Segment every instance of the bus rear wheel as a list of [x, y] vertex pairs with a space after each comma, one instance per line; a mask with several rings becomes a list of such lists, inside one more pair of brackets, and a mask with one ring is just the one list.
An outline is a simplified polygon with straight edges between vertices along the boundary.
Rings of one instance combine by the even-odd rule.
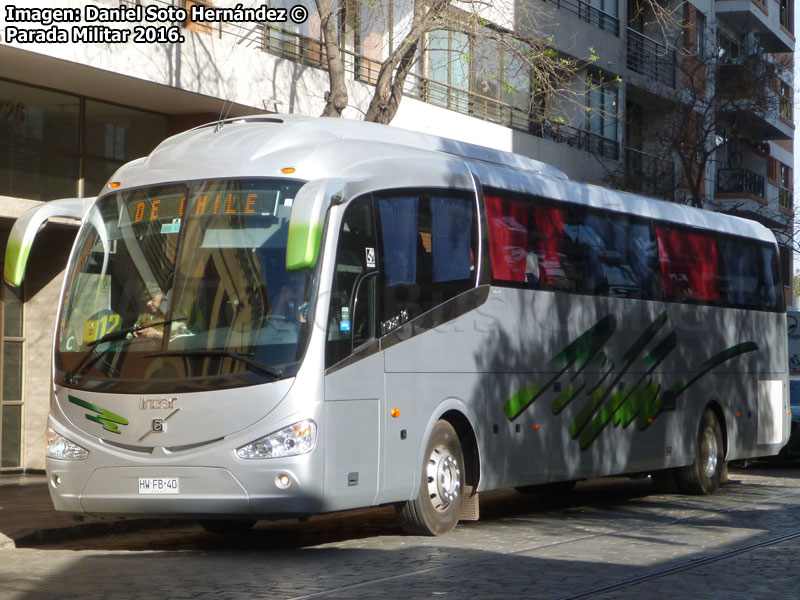
[[719, 487], [724, 463], [724, 451], [721, 427], [715, 414], [711, 409], [706, 409], [700, 423], [695, 460], [692, 464], [677, 469], [675, 473], [678, 485], [683, 493], [690, 494], [702, 495], [714, 493]]
[[458, 522], [462, 503], [464, 487], [464, 459], [459, 439], [453, 427], [446, 421], [440, 420], [435, 425], [427, 444], [422, 467], [420, 489], [417, 497], [398, 506], [397, 511], [401, 526], [408, 533], [415, 535], [425, 535], [436, 536], [445, 534], [453, 530]]

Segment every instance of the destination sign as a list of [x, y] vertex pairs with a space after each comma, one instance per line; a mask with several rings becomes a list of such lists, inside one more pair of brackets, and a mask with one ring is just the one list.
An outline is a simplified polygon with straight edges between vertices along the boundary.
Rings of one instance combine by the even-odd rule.
[[173, 194], [139, 200], [135, 199], [128, 203], [127, 210], [130, 222], [134, 224], [155, 221], [172, 221], [187, 216], [240, 215], [256, 214], [263, 215], [274, 215], [277, 209], [278, 194], [276, 190], [258, 191], [238, 191], [218, 193], [201, 194], [189, 199], [184, 195]]

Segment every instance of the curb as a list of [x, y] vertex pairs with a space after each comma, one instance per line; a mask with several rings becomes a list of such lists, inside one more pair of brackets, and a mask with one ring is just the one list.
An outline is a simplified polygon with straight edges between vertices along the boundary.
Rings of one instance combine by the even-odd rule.
[[136, 519], [121, 521], [98, 521], [62, 527], [29, 530], [20, 532], [12, 539], [0, 533], [0, 549], [11, 548], [28, 548], [43, 544], [75, 540], [87, 537], [93, 537], [129, 533], [145, 529], [152, 529], [170, 527], [178, 525], [180, 521], [164, 519]]
[[14, 548], [16, 547], [14, 540], [8, 537], [1, 533], [0, 534], [0, 550]]

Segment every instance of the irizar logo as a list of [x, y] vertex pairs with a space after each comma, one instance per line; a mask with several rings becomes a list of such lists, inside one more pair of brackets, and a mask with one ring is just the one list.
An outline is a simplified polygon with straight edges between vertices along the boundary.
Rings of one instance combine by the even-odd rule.
[[128, 425], [129, 421], [125, 418], [119, 415], [73, 396], [69, 395], [68, 400], [72, 403], [97, 413], [98, 414], [85, 414], [86, 419], [93, 421], [103, 426], [104, 429], [112, 433], [121, 434], [119, 425]]
[[140, 397], [139, 410], [158, 409], [170, 409], [174, 408], [174, 404], [178, 397], [168, 398], [163, 397], [161, 398], [150, 398]]

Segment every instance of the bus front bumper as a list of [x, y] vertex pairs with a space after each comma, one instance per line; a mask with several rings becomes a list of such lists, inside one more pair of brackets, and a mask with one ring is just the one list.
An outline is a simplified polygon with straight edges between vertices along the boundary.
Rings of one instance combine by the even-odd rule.
[[252, 481], [242, 482], [224, 467], [107, 467], [95, 469], [84, 482], [58, 461], [48, 460], [48, 483], [54, 507], [59, 511], [105, 517], [152, 518], [206, 518], [217, 517], [242, 518], [299, 517], [318, 513], [322, 504], [321, 489], [308, 489], [316, 486], [302, 486], [297, 475], [290, 470], [260, 471]]

